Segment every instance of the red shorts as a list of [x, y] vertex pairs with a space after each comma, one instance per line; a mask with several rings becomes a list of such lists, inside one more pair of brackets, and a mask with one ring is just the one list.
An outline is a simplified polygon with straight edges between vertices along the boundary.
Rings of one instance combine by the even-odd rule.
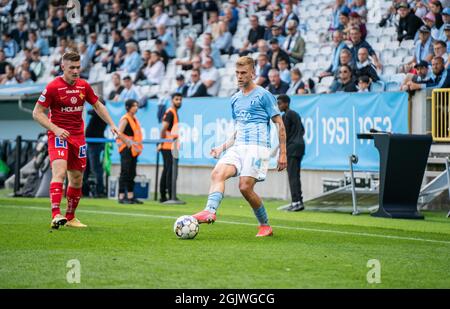
[[86, 168], [87, 148], [84, 135], [70, 135], [67, 140], [62, 140], [55, 136], [54, 132], [48, 132], [48, 149], [50, 161], [51, 163], [55, 160], [61, 159], [67, 161], [67, 170], [77, 170], [82, 171]]

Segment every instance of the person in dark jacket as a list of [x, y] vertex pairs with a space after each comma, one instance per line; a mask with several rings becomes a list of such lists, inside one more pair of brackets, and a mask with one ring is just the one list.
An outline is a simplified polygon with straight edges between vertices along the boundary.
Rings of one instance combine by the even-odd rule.
[[415, 14], [409, 7], [408, 3], [402, 2], [397, 6], [397, 12], [400, 17], [399, 24], [397, 30], [397, 40], [400, 42], [404, 40], [413, 40], [418, 30], [423, 24], [422, 20], [417, 16]]
[[302, 123], [301, 118], [297, 113], [289, 108], [290, 102], [289, 96], [283, 94], [283, 95], [278, 96], [277, 101], [279, 110], [284, 113], [282, 118], [286, 131], [287, 166], [287, 169], [292, 200], [291, 205], [287, 210], [290, 211], [299, 211], [304, 210], [300, 176], [301, 168], [301, 162], [305, 152], [305, 145], [303, 137], [305, 133], [304, 127]]
[[203, 83], [200, 78], [200, 70], [198, 69], [193, 69], [191, 73], [191, 80], [189, 84], [186, 94], [187, 97], [204, 97], [208, 96], [206, 87]]
[[438, 88], [436, 89], [445, 88], [450, 88], [450, 74], [449, 70], [445, 68], [444, 59], [441, 57], [434, 57], [432, 60], [432, 73], [429, 79], [424, 83], [415, 83], [411, 81], [407, 83], [408, 89], [410, 91], [423, 89], [427, 88], [429, 89]]
[[356, 83], [352, 75], [352, 72], [350, 66], [346, 65], [342, 65], [339, 70], [339, 75], [340, 77], [338, 86], [336, 90], [336, 92], [357, 92], [358, 90], [356, 86]]
[[374, 65], [370, 62], [368, 51], [366, 48], [363, 47], [358, 50], [358, 61], [356, 64], [355, 72], [354, 76], [357, 80], [360, 76], [368, 76], [374, 83], [374, 81], [378, 81], [379, 79], [377, 72]]

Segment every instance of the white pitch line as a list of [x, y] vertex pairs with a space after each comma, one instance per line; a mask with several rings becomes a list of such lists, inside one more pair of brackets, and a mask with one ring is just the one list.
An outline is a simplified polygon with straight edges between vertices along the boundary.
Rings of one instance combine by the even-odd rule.
[[[383, 238], [401, 240], [416, 241], [436, 243], [445, 244], [450, 245], [450, 241], [427, 239], [421, 238], [407, 237], [391, 235], [386, 235], [367, 233], [352, 232], [322, 229], [313, 228], [293, 227], [288, 226], [272, 225], [273, 228], [278, 228], [283, 229], [325, 233], [340, 234], [356, 236], [371, 237]], [[108, 211], [86, 210], [81, 209], [76, 212], [98, 214], [113, 215], [120, 216], [143, 217], [166, 219], [175, 219], [178, 217], [160, 215], [142, 214], [137, 213], [117, 212]], [[49, 211], [49, 209], [40, 207], [24, 206], [16, 205], [0, 205], [0, 209], [2, 207], [17, 208], [46, 211]], [[228, 221], [224, 221], [220, 220], [215, 223], [220, 223], [237, 225], [252, 226], [256, 226], [256, 224], [241, 222]]]

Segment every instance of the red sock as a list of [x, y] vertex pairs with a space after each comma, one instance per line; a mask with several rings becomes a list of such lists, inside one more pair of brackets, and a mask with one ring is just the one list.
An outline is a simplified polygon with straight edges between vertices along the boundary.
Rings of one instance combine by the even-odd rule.
[[60, 214], [60, 204], [62, 199], [63, 191], [63, 183], [57, 182], [53, 182], [51, 183], [50, 184], [50, 189], [49, 189], [51, 204], [52, 213], [52, 217], [53, 219], [56, 215]]
[[80, 188], [74, 188], [69, 186], [67, 190], [66, 195], [68, 203], [67, 205], [66, 216], [67, 220], [72, 220], [75, 216], [75, 211], [78, 205], [80, 199], [82, 195], [82, 189]]

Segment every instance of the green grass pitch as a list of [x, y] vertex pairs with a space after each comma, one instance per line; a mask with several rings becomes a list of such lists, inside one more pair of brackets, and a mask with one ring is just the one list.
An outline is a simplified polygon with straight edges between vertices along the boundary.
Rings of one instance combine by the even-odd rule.
[[[66, 227], [56, 230], [50, 230], [50, 208], [48, 199], [8, 198], [3, 190], [0, 197], [0, 288], [269, 288], [450, 288], [450, 219], [445, 218], [445, 213], [425, 213], [426, 220], [419, 221], [373, 218], [368, 215], [352, 216], [348, 214], [309, 212], [291, 213], [275, 210], [286, 201], [270, 200], [264, 201], [275, 233], [272, 238], [256, 239], [256, 219], [244, 199], [226, 197], [219, 210], [218, 221], [212, 225], [201, 225], [199, 235], [193, 240], [178, 240], [173, 231], [173, 223], [177, 217], [202, 210], [206, 197], [182, 196], [187, 205], [165, 206], [148, 200], [144, 205], [120, 205], [114, 200], [82, 199], [76, 216], [89, 227], [80, 231]], [[74, 258], [80, 262], [80, 283], [69, 283], [66, 275], [72, 268], [66, 264]], [[379, 260], [380, 283], [368, 283], [368, 272], [375, 270], [367, 262], [372, 259]]]

